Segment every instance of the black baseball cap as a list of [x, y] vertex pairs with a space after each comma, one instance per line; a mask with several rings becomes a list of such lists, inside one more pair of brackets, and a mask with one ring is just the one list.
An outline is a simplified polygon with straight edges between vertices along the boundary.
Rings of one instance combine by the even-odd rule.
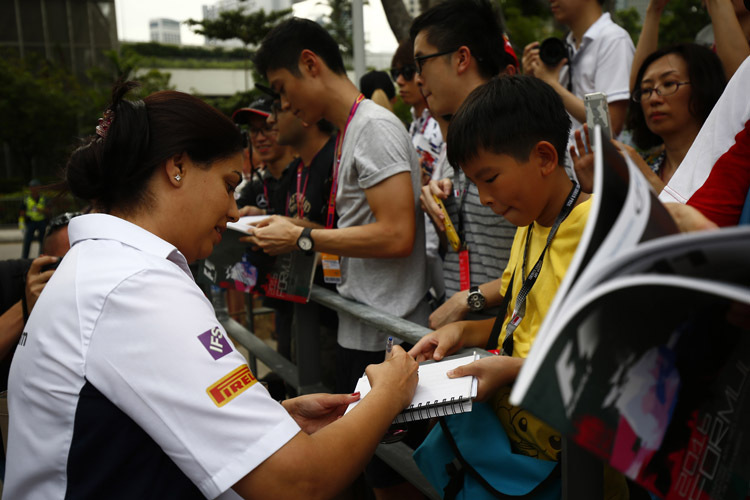
[[269, 97], [262, 97], [252, 102], [249, 106], [237, 109], [232, 116], [232, 120], [239, 125], [248, 124], [251, 116], [255, 114], [264, 118], [266, 118], [272, 113], [272, 99]]

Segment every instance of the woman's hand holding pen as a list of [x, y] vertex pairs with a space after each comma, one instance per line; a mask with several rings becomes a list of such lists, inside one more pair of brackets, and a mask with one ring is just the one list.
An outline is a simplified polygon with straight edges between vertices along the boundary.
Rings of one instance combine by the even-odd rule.
[[387, 391], [398, 404], [397, 412], [401, 410], [411, 402], [418, 382], [418, 363], [399, 346], [395, 345], [388, 360], [382, 363], [368, 366], [365, 372], [372, 388], [371, 393], [375, 391]]

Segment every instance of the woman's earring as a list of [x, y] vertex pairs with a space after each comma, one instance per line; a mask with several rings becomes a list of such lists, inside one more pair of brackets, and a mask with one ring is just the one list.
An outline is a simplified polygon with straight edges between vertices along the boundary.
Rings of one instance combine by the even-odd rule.
[[179, 182], [180, 180], [181, 182], [181, 175], [178, 174], [174, 176], [174, 179]]

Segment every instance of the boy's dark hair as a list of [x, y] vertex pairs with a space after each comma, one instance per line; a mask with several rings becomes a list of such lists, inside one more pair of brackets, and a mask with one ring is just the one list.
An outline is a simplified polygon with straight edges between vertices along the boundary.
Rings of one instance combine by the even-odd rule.
[[560, 97], [552, 87], [536, 77], [517, 75], [494, 78], [472, 91], [451, 120], [447, 136], [447, 151], [450, 164], [457, 167], [477, 157], [482, 150], [495, 154], [507, 154], [519, 161], [527, 161], [532, 149], [539, 141], [547, 141], [553, 145], [558, 155], [558, 163], [562, 164], [565, 157], [571, 122]]
[[[633, 92], [640, 91], [641, 82], [648, 67], [655, 61], [669, 54], [676, 54], [684, 60], [687, 66], [687, 78], [690, 83], [691, 96], [689, 102], [689, 112], [702, 125], [705, 121], [724, 90], [727, 82], [721, 62], [717, 55], [710, 49], [693, 43], [682, 43], [660, 49], [649, 55], [640, 66], [636, 79], [636, 83]], [[642, 105], [631, 101], [627, 115], [626, 128], [632, 130], [634, 143], [640, 148], [646, 150], [663, 143], [662, 138], [654, 133], [648, 128], [643, 111]]]
[[266, 75], [268, 70], [279, 69], [285, 69], [297, 77], [301, 75], [298, 65], [299, 57], [302, 51], [307, 49], [319, 56], [334, 73], [342, 75], [347, 74], [338, 45], [332, 37], [323, 27], [312, 21], [295, 17], [287, 20], [274, 27], [265, 37], [255, 57], [255, 65], [261, 75]]
[[467, 46], [476, 60], [481, 76], [487, 79], [497, 76], [507, 64], [504, 49], [503, 28], [498, 14], [488, 0], [448, 0], [429, 9], [415, 19], [410, 27], [410, 37], [413, 41], [420, 32], [425, 31], [426, 39], [429, 44], [435, 46], [439, 52], [457, 49], [462, 46]]

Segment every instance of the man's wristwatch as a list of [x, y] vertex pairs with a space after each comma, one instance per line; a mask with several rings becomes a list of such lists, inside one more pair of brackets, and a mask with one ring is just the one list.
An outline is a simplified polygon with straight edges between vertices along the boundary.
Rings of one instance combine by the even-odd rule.
[[299, 249], [305, 253], [306, 255], [310, 255], [314, 253], [313, 249], [314, 243], [311, 234], [312, 228], [304, 228], [296, 243]]
[[474, 286], [469, 289], [469, 292], [467, 298], [467, 302], [469, 309], [473, 312], [477, 312], [483, 310], [486, 304], [486, 300], [484, 296], [480, 290], [478, 286]]

